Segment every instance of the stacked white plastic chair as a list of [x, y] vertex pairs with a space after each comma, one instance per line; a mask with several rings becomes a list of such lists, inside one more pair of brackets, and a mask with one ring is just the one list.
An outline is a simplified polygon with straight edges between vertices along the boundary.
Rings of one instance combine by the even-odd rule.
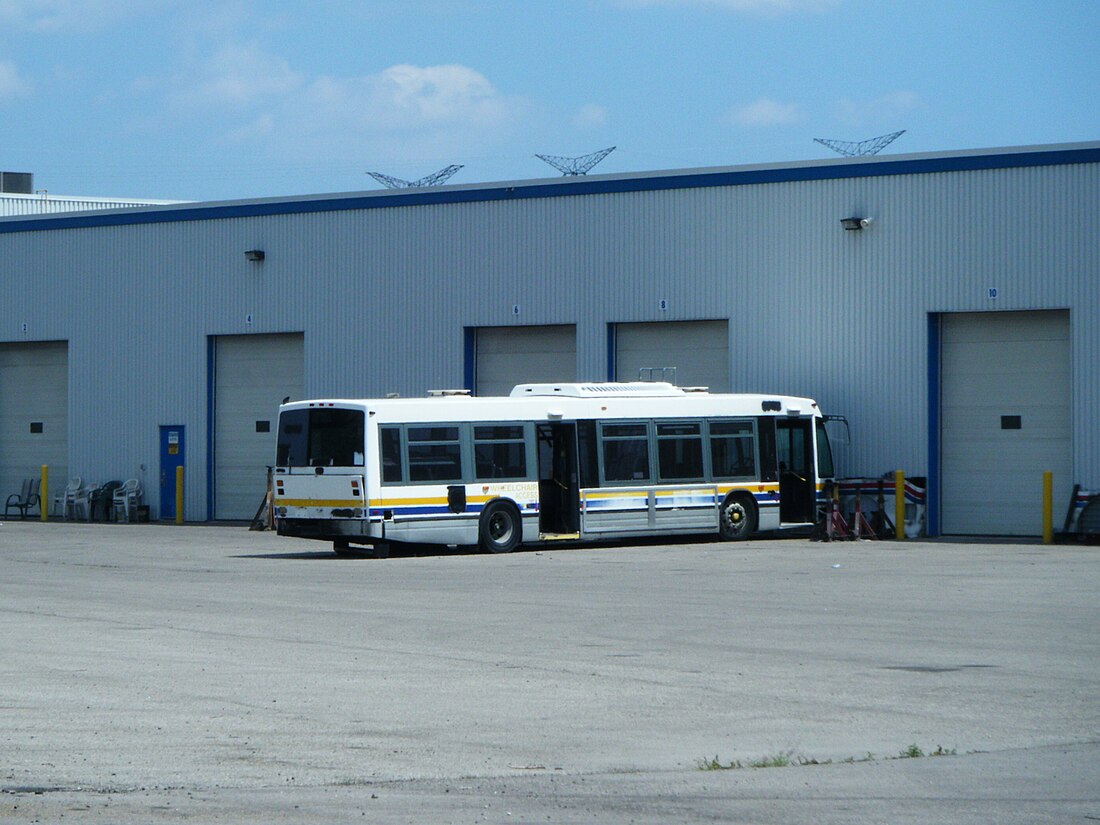
[[59, 510], [62, 517], [66, 519], [70, 518], [72, 513], [77, 495], [83, 490], [83, 482], [81, 477], [72, 477], [69, 481], [65, 489], [55, 496], [53, 500], [53, 511], [56, 515]]
[[116, 520], [119, 520], [120, 513], [126, 522], [130, 522], [141, 498], [142, 492], [139, 481], [132, 477], [114, 491], [112, 503], [112, 511]]

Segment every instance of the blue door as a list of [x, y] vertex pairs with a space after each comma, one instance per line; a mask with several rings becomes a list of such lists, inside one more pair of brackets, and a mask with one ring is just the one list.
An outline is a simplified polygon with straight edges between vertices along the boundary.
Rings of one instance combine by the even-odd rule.
[[183, 425], [167, 426], [161, 425], [160, 430], [160, 501], [159, 518], [173, 520], [176, 516], [176, 468], [185, 465], [185, 442]]

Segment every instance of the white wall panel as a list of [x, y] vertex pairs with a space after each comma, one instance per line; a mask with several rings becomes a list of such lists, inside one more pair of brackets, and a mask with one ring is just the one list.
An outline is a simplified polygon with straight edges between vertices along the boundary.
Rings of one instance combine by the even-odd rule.
[[94, 211], [181, 203], [180, 201], [164, 200], [105, 198], [39, 195], [27, 195], [7, 193], [0, 193], [0, 217], [21, 216], [29, 216], [70, 212]]

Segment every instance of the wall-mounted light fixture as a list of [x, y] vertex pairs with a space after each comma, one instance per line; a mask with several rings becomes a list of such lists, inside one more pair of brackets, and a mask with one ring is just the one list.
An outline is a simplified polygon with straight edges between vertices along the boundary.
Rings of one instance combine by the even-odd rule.
[[872, 218], [849, 217], [841, 219], [842, 227], [846, 230], [860, 230], [866, 228], [872, 224]]
[[262, 262], [265, 258], [265, 252], [261, 249], [252, 249], [245, 252], [246, 260], [253, 262]]

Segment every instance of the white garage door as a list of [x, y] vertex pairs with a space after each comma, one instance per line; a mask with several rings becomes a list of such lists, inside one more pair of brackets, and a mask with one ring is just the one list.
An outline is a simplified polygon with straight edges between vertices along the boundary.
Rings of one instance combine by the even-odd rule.
[[274, 463], [278, 407], [284, 398], [302, 399], [304, 383], [304, 348], [302, 334], [281, 334], [277, 335], [221, 336], [215, 342], [214, 519], [252, 519], [266, 492], [266, 467]]
[[476, 331], [476, 394], [480, 396], [508, 395], [516, 384], [542, 382], [564, 382], [576, 380], [576, 334], [574, 325], [548, 325], [542, 326], [480, 328]]
[[941, 531], [946, 534], [995, 535], [1040, 535], [1042, 531], [1042, 473], [1048, 469], [1054, 473], [1054, 501], [1056, 522], [1067, 506], [1072, 487], [1072, 454], [1070, 416], [1070, 331], [1067, 311], [954, 314], [943, 316], [941, 331]]
[[711, 392], [730, 392], [728, 322], [724, 320], [712, 321], [617, 324], [615, 330], [616, 376], [619, 381], [635, 381], [640, 379], [667, 380], [681, 386], [708, 386]]
[[20, 491], [23, 478], [39, 478], [42, 464], [49, 465], [49, 495], [65, 490], [68, 479], [68, 417], [67, 342], [0, 344], [0, 491], [5, 501], [9, 495]]

